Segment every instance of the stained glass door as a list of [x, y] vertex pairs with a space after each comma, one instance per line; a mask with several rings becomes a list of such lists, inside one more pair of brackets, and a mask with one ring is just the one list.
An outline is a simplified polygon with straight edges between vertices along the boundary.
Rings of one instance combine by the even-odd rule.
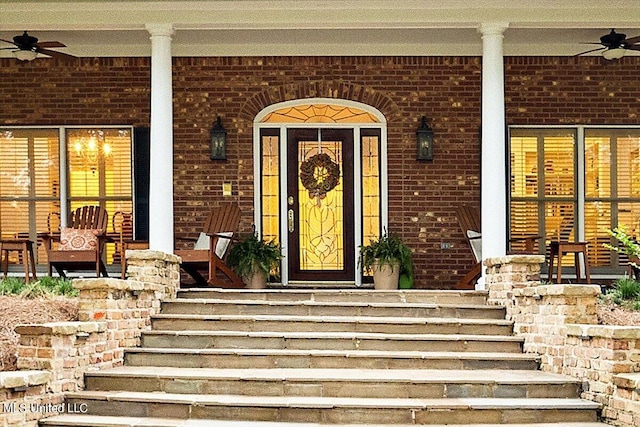
[[287, 250], [289, 259], [289, 280], [340, 281], [353, 281], [355, 277], [355, 255], [353, 217], [353, 129], [319, 129], [288, 129], [287, 225], [289, 237]]

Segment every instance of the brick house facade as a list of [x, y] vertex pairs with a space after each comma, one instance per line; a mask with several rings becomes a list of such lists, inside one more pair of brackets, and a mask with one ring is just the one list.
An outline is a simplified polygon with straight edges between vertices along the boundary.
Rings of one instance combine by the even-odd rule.
[[[424, 288], [448, 288], [473, 265], [471, 253], [456, 222], [455, 207], [461, 204], [480, 204], [481, 58], [476, 56], [453, 57], [429, 56], [329, 57], [290, 56], [264, 57], [173, 57], [174, 171], [175, 237], [195, 234], [209, 207], [222, 199], [222, 182], [232, 182], [233, 197], [243, 209], [242, 229], [249, 231], [253, 220], [253, 119], [260, 110], [276, 102], [313, 97], [335, 98], [357, 101], [377, 108], [387, 118], [389, 229], [401, 235], [415, 252], [416, 286]], [[150, 58], [125, 58], [81, 58], [72, 63], [42, 60], [25, 63], [6, 58], [0, 59], [0, 124], [4, 126], [48, 125], [117, 125], [150, 126]], [[640, 105], [640, 84], [637, 78], [640, 56], [608, 62], [600, 57], [505, 57], [505, 62], [505, 107], [507, 125], [572, 125], [577, 124], [638, 125]], [[434, 162], [415, 161], [415, 131], [422, 115], [428, 117], [435, 132]], [[228, 134], [227, 161], [209, 160], [208, 132], [217, 115], [223, 118]], [[451, 249], [441, 249], [441, 243], [452, 243]]]

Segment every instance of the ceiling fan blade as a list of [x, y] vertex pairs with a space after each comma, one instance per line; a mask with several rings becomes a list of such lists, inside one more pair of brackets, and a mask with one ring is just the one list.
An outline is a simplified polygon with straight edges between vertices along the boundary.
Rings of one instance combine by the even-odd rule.
[[632, 45], [634, 46], [630, 46], [625, 49], [631, 50], [640, 51], [640, 45]]
[[0, 39], [0, 41], [5, 42], [11, 44], [15, 46], [18, 46], [12, 41], [7, 40], [3, 39]]
[[40, 53], [59, 59], [67, 60], [70, 59], [75, 59], [76, 57], [72, 55], [47, 49], [36, 49], [37, 52]]
[[636, 36], [636, 37], [629, 38], [625, 40], [625, 43], [632, 45], [640, 42], [640, 36]]
[[65, 47], [67, 46], [57, 41], [47, 41], [45, 42], [39, 42], [35, 45], [39, 48], [60, 48]]
[[572, 56], [576, 57], [574, 56], [580, 56], [589, 53], [597, 51], [605, 50], [607, 48], [605, 47], [600, 47], [602, 48], [598, 48], [582, 52]]

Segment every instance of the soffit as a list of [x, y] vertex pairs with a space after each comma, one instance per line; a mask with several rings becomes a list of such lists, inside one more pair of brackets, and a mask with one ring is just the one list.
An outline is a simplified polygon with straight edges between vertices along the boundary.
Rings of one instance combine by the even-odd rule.
[[[137, 1], [114, 0], [110, 1], [82, 0], [76, 1], [0, 0], [0, 38], [9, 39], [26, 29], [42, 41], [57, 39], [68, 46], [60, 51], [80, 56], [150, 56], [149, 33], [144, 29], [147, 23], [171, 23], [175, 29], [172, 47], [174, 56], [263, 55], [480, 55], [482, 51], [481, 36], [476, 29], [483, 22], [506, 22], [510, 27], [505, 33], [504, 51], [508, 55], [572, 55], [590, 47], [579, 43], [595, 41], [611, 27], [630, 36], [640, 35], [640, 11], [636, 1], [619, 0], [613, 9], [610, 2], [581, 0], [554, 1], [492, 0], [407, 0], [394, 2], [373, 0], [330, 0], [308, 1], [275, 0]], [[2, 50], [2, 56], [10, 56], [10, 50]]]

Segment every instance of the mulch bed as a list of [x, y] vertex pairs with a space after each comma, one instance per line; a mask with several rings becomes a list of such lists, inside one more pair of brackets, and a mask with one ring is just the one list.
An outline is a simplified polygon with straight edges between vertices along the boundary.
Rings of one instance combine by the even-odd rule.
[[15, 326], [21, 324], [34, 324], [58, 321], [75, 321], [78, 317], [78, 300], [73, 298], [58, 297], [27, 299], [18, 297], [0, 296], [0, 371], [9, 371], [16, 370], [16, 352], [18, 336], [14, 331]]

